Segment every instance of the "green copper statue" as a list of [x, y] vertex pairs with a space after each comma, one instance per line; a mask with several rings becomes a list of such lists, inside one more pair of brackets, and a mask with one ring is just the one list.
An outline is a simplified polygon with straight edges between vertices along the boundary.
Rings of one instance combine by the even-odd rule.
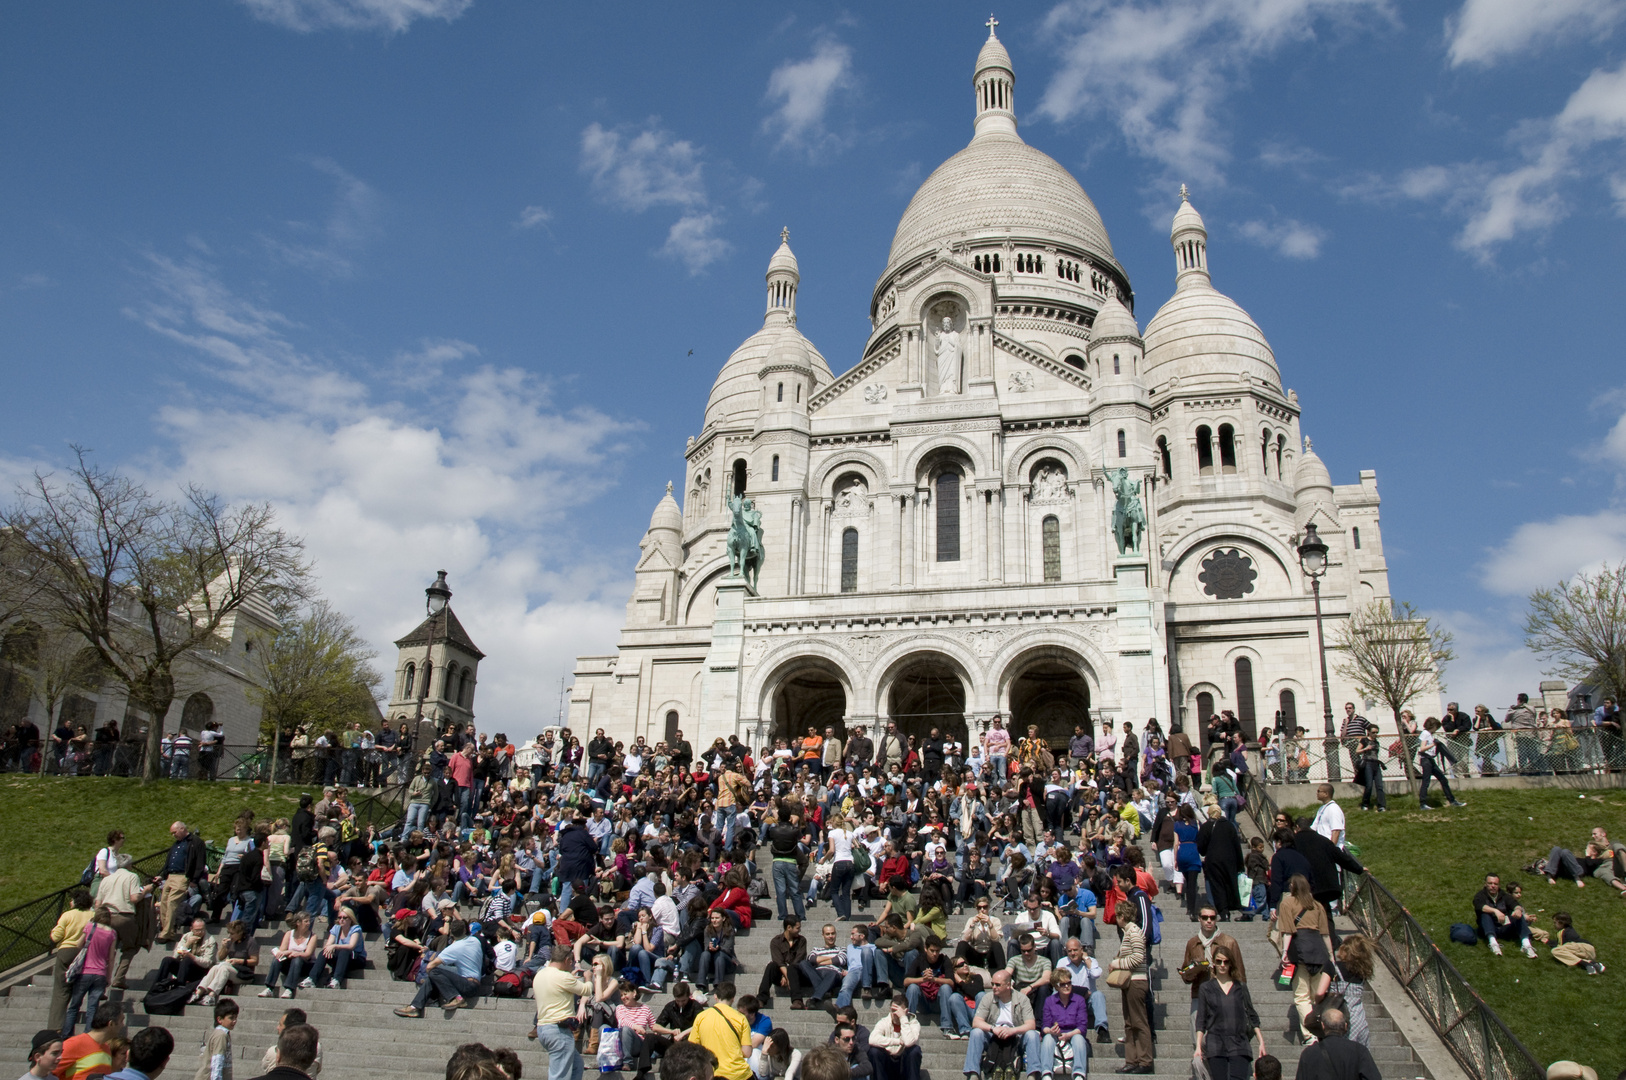
[[1126, 467], [1106, 472], [1116, 496], [1112, 520], [1112, 528], [1120, 555], [1139, 552], [1147, 523], [1138, 489], [1139, 485], [1132, 481]]
[[732, 518], [727, 543], [731, 577], [744, 577], [749, 588], [755, 593], [760, 569], [765, 557], [761, 512], [756, 510], [752, 501], [736, 494], [729, 502]]

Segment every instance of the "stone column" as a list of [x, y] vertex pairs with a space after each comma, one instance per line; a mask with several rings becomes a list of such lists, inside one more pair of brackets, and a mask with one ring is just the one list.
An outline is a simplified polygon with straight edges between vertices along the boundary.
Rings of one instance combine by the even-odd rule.
[[989, 534], [988, 519], [989, 510], [987, 498], [983, 490], [979, 487], [974, 486], [971, 493], [974, 511], [972, 516], [974, 520], [978, 581], [985, 584], [989, 578], [989, 549], [988, 538]]
[[1003, 487], [1002, 483], [990, 491], [990, 512], [992, 524], [990, 539], [991, 553], [990, 552], [991, 567], [989, 577], [990, 582], [996, 584], [1002, 583], [1005, 577], [1004, 566], [1004, 533], [1005, 529]]
[[885, 499], [890, 519], [887, 525], [887, 532], [891, 540], [887, 558], [888, 568], [890, 572], [890, 584], [893, 589], [898, 589], [902, 583], [902, 573], [904, 538], [904, 497], [896, 494], [888, 494]]
[[787, 534], [786, 570], [787, 576], [787, 595], [796, 595], [798, 591], [797, 568], [801, 545], [797, 523], [800, 517], [801, 499], [793, 497], [791, 501]]
[[744, 641], [743, 618], [745, 600], [749, 592], [743, 579], [726, 578], [717, 586], [716, 603], [711, 643], [702, 672], [701, 707], [697, 735], [700, 745], [709, 745], [712, 739], [738, 733], [737, 723], [740, 703], [741, 671]]

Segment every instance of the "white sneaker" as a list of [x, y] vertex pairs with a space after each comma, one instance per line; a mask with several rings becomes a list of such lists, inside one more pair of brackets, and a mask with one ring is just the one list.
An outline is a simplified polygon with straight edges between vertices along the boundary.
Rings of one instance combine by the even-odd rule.
[[295, 994], [294, 990], [286, 987], [281, 992], [280, 997], [284, 999], [290, 999], [294, 998]]
[[1499, 956], [1503, 955], [1503, 951], [1498, 939], [1492, 936], [1488, 942], [1489, 948], [1493, 955]]
[[257, 996], [261, 998], [272, 998], [276, 996], [277, 992], [275, 988], [269, 986], [262, 989]]
[[311, 978], [308, 977], [303, 979], [299, 982], [298, 987], [302, 989], [309, 989], [314, 988], [315, 984]]
[[340, 982], [336, 979], [331, 979], [326, 987], [333, 990], [337, 990], [341, 989]]
[[1522, 951], [1527, 957], [1534, 959], [1538, 957], [1536, 951], [1530, 940], [1526, 939], [1522, 945]]

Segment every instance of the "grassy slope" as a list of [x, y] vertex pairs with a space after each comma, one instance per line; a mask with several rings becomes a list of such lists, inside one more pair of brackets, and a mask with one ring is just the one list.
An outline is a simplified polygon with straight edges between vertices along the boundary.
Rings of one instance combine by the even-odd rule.
[[260, 818], [293, 815], [301, 792], [318, 789], [278, 786], [274, 792], [261, 785], [232, 782], [161, 781], [145, 785], [138, 781], [114, 778], [38, 778], [10, 774], [0, 777], [0, 800], [4, 823], [0, 828], [0, 911], [75, 882], [112, 827], [126, 832], [125, 851], [138, 858], [169, 845], [168, 827], [178, 818], [199, 829], [206, 839], [218, 844], [231, 835], [231, 823], [246, 806]]
[[[1352, 841], [1361, 849], [1363, 862], [1396, 895], [1483, 998], [1544, 1064], [1569, 1057], [1596, 1068], [1600, 1076], [1613, 1076], [1626, 1065], [1626, 1030], [1613, 1006], [1626, 998], [1626, 901], [1605, 884], [1592, 879], [1583, 890], [1564, 880], [1555, 885], [1518, 870], [1546, 853], [1555, 843], [1581, 853], [1593, 826], [1603, 825], [1614, 840], [1626, 836], [1626, 791], [1587, 792], [1530, 790], [1465, 792], [1466, 809], [1418, 811], [1403, 798], [1391, 797], [1389, 813], [1360, 812], [1357, 800], [1344, 801]], [[1450, 924], [1470, 921], [1470, 900], [1491, 871], [1524, 885], [1524, 902], [1536, 925], [1552, 932], [1551, 913], [1568, 910], [1581, 934], [1595, 945], [1607, 972], [1594, 978], [1555, 962], [1539, 944], [1537, 961], [1528, 960], [1512, 945], [1500, 959], [1481, 946], [1470, 948], [1449, 942]]]

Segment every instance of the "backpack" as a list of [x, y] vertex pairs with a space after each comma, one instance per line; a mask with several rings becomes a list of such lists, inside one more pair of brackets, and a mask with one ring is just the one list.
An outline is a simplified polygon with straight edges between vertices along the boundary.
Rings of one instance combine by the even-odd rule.
[[1155, 904], [1148, 904], [1151, 915], [1151, 925], [1148, 931], [1148, 939], [1151, 945], [1162, 945], [1162, 933], [1163, 915], [1160, 908]]
[[148, 991], [143, 1000], [144, 1011], [150, 1016], [181, 1016], [197, 983], [184, 983], [174, 977], [170, 977], [159, 981]]
[[497, 977], [494, 983], [492, 993], [494, 997], [511, 998], [517, 998], [523, 995], [524, 989], [521, 977], [517, 972], [507, 972]]
[[854, 843], [851, 848], [853, 872], [855, 876], [865, 874], [871, 869], [872, 861], [868, 848], [861, 843]]
[[301, 850], [296, 860], [295, 869], [298, 880], [302, 882], [315, 882], [320, 878], [315, 847], [311, 846]]
[[1478, 943], [1478, 934], [1474, 927], [1468, 924], [1458, 923], [1452, 923], [1449, 929], [1449, 936], [1450, 940], [1459, 944], [1475, 947]]
[[98, 856], [94, 856], [84, 869], [78, 884], [82, 887], [88, 887], [95, 878], [95, 874], [97, 858], [100, 854], [98, 851]]

